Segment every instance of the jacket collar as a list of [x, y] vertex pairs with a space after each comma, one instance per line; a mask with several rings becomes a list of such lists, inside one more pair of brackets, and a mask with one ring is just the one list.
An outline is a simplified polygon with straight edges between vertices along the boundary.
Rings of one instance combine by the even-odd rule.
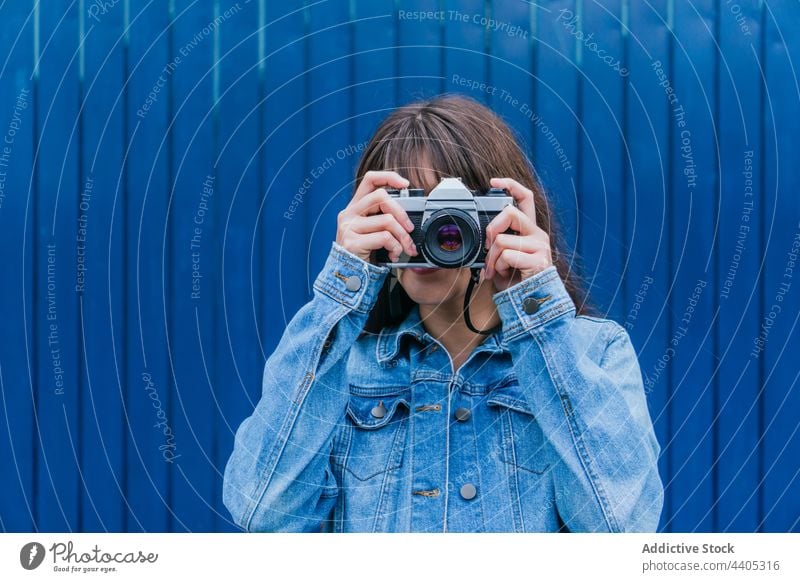
[[[420, 315], [418, 305], [414, 304], [405, 318], [398, 324], [383, 328], [378, 337], [376, 345], [376, 357], [379, 362], [384, 362], [395, 358], [399, 353], [402, 343], [402, 338], [407, 335], [414, 337], [417, 341], [426, 346], [435, 340], [424, 328]], [[474, 349], [473, 353], [488, 351], [494, 353], [508, 352], [501, 330], [490, 335]]]

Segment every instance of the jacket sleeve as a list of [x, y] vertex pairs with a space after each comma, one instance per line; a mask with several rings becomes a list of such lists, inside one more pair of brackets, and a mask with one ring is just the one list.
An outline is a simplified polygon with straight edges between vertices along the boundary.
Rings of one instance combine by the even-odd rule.
[[349, 394], [346, 372], [346, 356], [361, 332], [389, 269], [369, 264], [334, 242], [330, 253], [313, 286], [313, 298], [296, 313], [287, 326], [276, 349], [267, 360], [264, 367], [262, 395], [252, 415], [244, 420], [235, 434], [234, 448], [224, 471], [223, 500], [236, 524], [248, 531], [320, 531], [336, 502], [338, 487], [330, 465], [331, 442], [338, 425], [343, 421]]
[[649, 414], [638, 360], [628, 334], [622, 326], [610, 320], [581, 321], [575, 317], [575, 307], [555, 267], [551, 267], [493, 296], [503, 323], [503, 337], [511, 353], [514, 371], [546, 438], [554, 463], [551, 473], [554, 482], [556, 509], [569, 531], [656, 531], [663, 503], [663, 486], [656, 467], [660, 450]]

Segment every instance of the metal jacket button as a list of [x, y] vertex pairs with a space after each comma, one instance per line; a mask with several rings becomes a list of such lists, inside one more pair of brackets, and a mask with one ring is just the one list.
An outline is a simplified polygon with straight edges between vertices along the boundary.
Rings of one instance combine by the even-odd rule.
[[540, 305], [537, 299], [533, 297], [528, 297], [523, 300], [523, 308], [525, 312], [530, 315], [536, 313], [538, 310]]
[[472, 483], [468, 483], [463, 485], [460, 489], [460, 494], [464, 499], [469, 500], [475, 497], [477, 492], [475, 487]]
[[454, 415], [457, 421], [463, 422], [468, 421], [471, 416], [471, 411], [467, 408], [462, 407], [457, 409], [456, 408]]
[[378, 418], [383, 418], [386, 413], [386, 408], [381, 400], [379, 404], [371, 409], [371, 413], [373, 417]]
[[350, 276], [345, 281], [347, 290], [354, 292], [359, 290], [361, 286], [362, 282], [361, 283], [361, 278], [355, 275]]

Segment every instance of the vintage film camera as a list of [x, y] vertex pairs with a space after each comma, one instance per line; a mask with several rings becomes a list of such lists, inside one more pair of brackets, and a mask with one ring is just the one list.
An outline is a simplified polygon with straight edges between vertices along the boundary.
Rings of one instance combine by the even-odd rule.
[[401, 254], [397, 262], [390, 263], [388, 253], [384, 248], [376, 252], [376, 262], [380, 265], [396, 268], [412, 267], [421, 268], [460, 268], [467, 267], [478, 269], [483, 267], [487, 251], [484, 247], [486, 225], [508, 205], [517, 205], [505, 189], [492, 188], [485, 191], [472, 191], [463, 184], [460, 178], [443, 178], [427, 197], [422, 189], [387, 189], [388, 193], [404, 208], [415, 227], [410, 234], [420, 254], [412, 257], [405, 253]]

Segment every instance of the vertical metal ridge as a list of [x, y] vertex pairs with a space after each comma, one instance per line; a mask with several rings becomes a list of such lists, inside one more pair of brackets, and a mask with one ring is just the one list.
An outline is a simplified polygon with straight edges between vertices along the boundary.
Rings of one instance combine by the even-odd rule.
[[[583, 0], [575, 0], [575, 6], [578, 35], [573, 35], [574, 50], [576, 93], [575, 109], [577, 118], [574, 131], [576, 140], [574, 184], [575, 189], [576, 207], [574, 242], [575, 246], [571, 250], [571, 256], [579, 259], [583, 265], [582, 240], [584, 236], [584, 229], [580, 228], [580, 216], [585, 202], [583, 193], [584, 179], [584, 143], [590, 139], [584, 124], [585, 90], [585, 78], [586, 74], [583, 68], [583, 51], [582, 44], [578, 38], [585, 38], [584, 31]], [[603, 317], [607, 316], [609, 307], [607, 305]], [[577, 277], [581, 277], [583, 273], [579, 272]], [[602, 175], [602, 168], [599, 169]]]
[[[218, 138], [218, 111], [219, 113], [218, 103], [220, 96], [219, 87], [220, 89], [220, 69], [219, 65], [220, 55], [220, 26], [214, 26], [212, 40], [212, 105], [214, 121], [213, 122], [214, 139]], [[213, 21], [216, 23], [220, 15], [219, 0], [213, 0]], [[217, 151], [216, 142], [214, 148], [215, 154]]]
[[[253, 276], [253, 280], [257, 281], [259, 294], [266, 286], [266, 271], [263, 260], [264, 246], [266, 242], [265, 227], [266, 201], [262, 202], [261, 198], [266, 196], [266, 185], [267, 177], [265, 169], [266, 159], [265, 128], [266, 124], [264, 99], [266, 94], [266, 0], [258, 0], [258, 53], [257, 104], [258, 108], [257, 121], [257, 142], [258, 154], [257, 183], [260, 191], [258, 205], [261, 213], [257, 213], [255, 226], [257, 241], [255, 246], [253, 260], [257, 273]], [[257, 336], [262, 343], [265, 337], [263, 333], [265, 317], [263, 301], [257, 300], [253, 294], [254, 310], [256, 314], [256, 323]], [[264, 349], [259, 345], [259, 350]]]
[[629, 26], [630, 0], [621, 0], [621, 19], [622, 25], [621, 30], [621, 34], [623, 38], [623, 45], [627, 46], [628, 39], [629, 33]]
[[[217, 217], [217, 223], [211, 232], [217, 234], [211, 246], [212, 263], [218, 266], [220, 277], [216, 285], [216, 291], [219, 295], [219, 301], [212, 306], [210, 317], [211, 369], [209, 375], [209, 391], [213, 395], [220, 381], [220, 357], [217, 343], [219, 311], [225, 303], [224, 270], [224, 252], [225, 240], [223, 235], [222, 204], [219, 194], [219, 179], [217, 166], [220, 162], [221, 123], [220, 119], [221, 37], [221, 26], [215, 26], [212, 39], [212, 72], [211, 159], [215, 160], [210, 170], [214, 178], [213, 185], [215, 195], [211, 199], [211, 215]], [[203, 454], [210, 458], [214, 468], [218, 467], [220, 460], [218, 443], [220, 432], [220, 423], [211, 421], [212, 437], [210, 451]], [[220, 0], [214, 0], [212, 15], [215, 24], [220, 16]], [[215, 525], [215, 530], [219, 531], [220, 513], [213, 508], [210, 521]], [[214, 479], [212, 496], [216, 497], [218, 488], [222, 485], [219, 479]], [[198, 324], [197, 335], [201, 342], [200, 317], [196, 315]], [[232, 47], [226, 51], [227, 58], [235, 58], [231, 55]], [[219, 404], [215, 395], [214, 399], [219, 413]], [[198, 306], [194, 306], [197, 314]]]
[[128, 115], [130, 104], [129, 86], [130, 76], [129, 32], [130, 24], [130, 0], [124, 0], [122, 59], [123, 72], [122, 103], [122, 125], [123, 147], [121, 187], [123, 199], [120, 209], [122, 216], [122, 264], [121, 299], [122, 311], [120, 321], [123, 331], [121, 335], [121, 375], [122, 381], [120, 387], [121, 397], [124, 407], [125, 419], [121, 426], [120, 438], [122, 463], [120, 475], [126, 510], [122, 517], [123, 531], [131, 532], [131, 519], [133, 512], [129, 502], [129, 467], [130, 457], [126, 436], [131, 428], [126, 427], [129, 417], [130, 392], [128, 388], [128, 381], [130, 366], [128, 332], [130, 325], [128, 306], [129, 297], [128, 288], [130, 282], [127, 246], [129, 239], [129, 231], [128, 218], [130, 213], [129, 178], [128, 156], [131, 139]]
[[[303, 55], [304, 84], [303, 88], [305, 105], [301, 106], [304, 128], [304, 145], [308, 146], [310, 142], [307, 141], [312, 134], [311, 109], [309, 105], [309, 98], [311, 94], [311, 77], [309, 70], [311, 47], [310, 37], [311, 25], [311, 6], [308, 0], [304, 0]], [[307, 237], [311, 231], [310, 227], [312, 220], [310, 207], [311, 203], [303, 204], [303, 232]], [[302, 162], [304, 168], [308, 168], [310, 159], [309, 147], [302, 147]], [[307, 301], [313, 296], [310, 280], [304, 287]]]
[[[167, 144], [166, 153], [166, 193], [167, 198], [165, 222], [166, 236], [165, 255], [162, 259], [162, 264], [166, 263], [166, 269], [162, 268], [163, 277], [162, 284], [162, 295], [166, 302], [172, 293], [171, 278], [169, 274], [173, 272], [172, 255], [171, 251], [175, 243], [174, 228], [171, 227], [169, 198], [173, 195], [175, 178], [173, 170], [174, 158], [174, 127], [173, 123], [175, 114], [174, 101], [174, 74], [170, 74], [167, 80], [167, 133], [165, 140]], [[167, 500], [170, 509], [167, 521], [167, 529], [174, 532], [178, 519], [173, 510], [174, 504], [174, 472], [169, 472], [165, 481], [166, 491], [164, 496]], [[168, 62], [173, 62], [175, 51], [174, 25], [175, 21], [175, 0], [169, 0], [167, 5], [168, 15], [167, 42]], [[169, 365], [167, 372], [168, 383], [165, 390], [164, 405], [168, 417], [172, 418], [173, 408], [172, 386], [177, 384], [173, 365]], [[172, 317], [168, 315], [164, 322], [165, 328], [166, 347], [168, 352], [170, 338], [169, 327]]]
[[[446, 89], [445, 70], [446, 72], [446, 52], [445, 48], [446, 36], [445, 19], [438, 19], [439, 43], [438, 49], [439, 53], [440, 69], [439, 74], [440, 78], [439, 83], [439, 93], [444, 92]], [[443, 11], [445, 8], [446, 0], [438, 0], [438, 10]], [[423, 94], [421, 97], [426, 99], [432, 97]]]
[[[33, 8], [34, 13], [33, 26], [33, 56], [31, 80], [32, 85], [31, 106], [32, 130], [32, 148], [33, 154], [31, 183], [29, 195], [31, 202], [32, 229], [31, 240], [32, 247], [31, 252], [32, 263], [31, 268], [32, 283], [31, 294], [31, 334], [30, 338], [31, 356], [28, 360], [29, 369], [31, 373], [31, 391], [34, 416], [32, 427], [32, 441], [42, 443], [39, 428], [39, 400], [38, 396], [39, 372], [36, 354], [39, 336], [39, 307], [36, 290], [38, 286], [37, 259], [40, 251], [37, 234], [39, 230], [39, 153], [40, 144], [39, 123], [39, 101], [40, 95], [39, 68], [41, 55], [40, 50], [40, 16], [39, 0], [35, 0]], [[40, 506], [40, 491], [38, 486], [40, 470], [38, 454], [34, 454], [32, 461], [32, 518], [34, 530], [38, 532], [41, 519]]]
[[[765, 1], [760, 2], [760, 25], [759, 54], [760, 66], [763, 70], [764, 78], [760, 84], [759, 98], [761, 115], [759, 121], [758, 144], [760, 157], [759, 162], [759, 179], [761, 212], [759, 212], [759, 238], [758, 242], [761, 258], [766, 256], [766, 179], [766, 140], [765, 105], [768, 88], [766, 84], [769, 77], [769, 73], [766, 58], [767, 19]], [[765, 383], [766, 369], [765, 359], [762, 355], [757, 361], [759, 384], [761, 388], [758, 395], [758, 416], [757, 423], [759, 439], [759, 447], [757, 463], [760, 486], [757, 493], [757, 514], [759, 518], [756, 531], [760, 533], [764, 531], [766, 503], [764, 492], [766, 475], [765, 456], [765, 447], [766, 407], [765, 397], [766, 389]], [[758, 278], [758, 322], [763, 322], [766, 312], [766, 275]]]
[[583, 49], [582, 44], [579, 38], [584, 38], [584, 9], [583, 0], [575, 0], [575, 13], [577, 25], [577, 30], [581, 35], [573, 35], [575, 64], [580, 72], [582, 72], [583, 62]]
[[[538, 86], [538, 59], [539, 55], [538, 34], [538, 5], [532, 2], [529, 5], [529, 24], [531, 32], [529, 40], [529, 49], [531, 53], [531, 103], [534, 110], [538, 110], [538, 99], [539, 95]], [[536, 174], [537, 179], [542, 182], [540, 174], [536, 170], [536, 166], [533, 162], [536, 156], [536, 151], [538, 139], [536, 130], [532, 127], [529, 147], [530, 149], [530, 160]], [[530, 120], [528, 123], [533, 124]]]
[[[718, 132], [720, 125], [720, 102], [721, 70], [720, 63], [722, 56], [720, 7], [716, 6], [713, 11], [713, 31], [715, 44], [714, 73], [713, 85], [714, 91], [713, 112], [714, 141], [716, 146], [714, 181], [714, 188], [717, 198], [712, 214], [717, 235], [712, 240], [712, 258], [713, 305], [715, 316], [711, 319], [718, 321], [713, 326], [711, 337], [714, 360], [719, 356], [721, 343], [720, 328], [718, 317], [720, 313], [719, 280], [720, 258], [720, 228], [722, 196], [722, 167], [720, 161], [721, 150]], [[712, 531], [720, 531], [719, 498], [720, 494], [719, 458], [720, 447], [719, 422], [720, 398], [720, 366], [716, 365], [716, 371], [712, 371], [711, 385], [713, 416], [711, 431], [711, 446], [714, 462], [711, 468], [711, 494], [713, 501], [711, 509], [711, 517]]]
[[265, 50], [265, 0], [258, 0], [258, 28], [257, 32], [258, 48], [257, 46], [258, 54], [258, 62], [259, 82], [263, 78], [265, 66], [264, 60]]
[[78, 0], [78, 34], [79, 74], [79, 81], [82, 90], [85, 74], [85, 49], [84, 44], [86, 36], [85, 23], [85, 0]]
[[[630, 156], [628, 143], [630, 92], [630, 36], [628, 32], [630, 21], [630, 13], [629, 0], [621, 0], [621, 29], [622, 61], [623, 67], [628, 73], [621, 79], [622, 87], [621, 95], [622, 103], [621, 125], [622, 133], [621, 167], [621, 179], [620, 187], [622, 203], [621, 225], [622, 231], [620, 238], [624, 243], [620, 251], [620, 265], [623, 270], [620, 275], [623, 279], [627, 276], [626, 267], [626, 259], [627, 249], [631, 248], [632, 240], [627, 240], [630, 229], [628, 218], [628, 210], [630, 203], [630, 192], [628, 186], [628, 173], [632, 171], [629, 164]], [[629, 300], [629, 291], [628, 286], [623, 284], [621, 288], [621, 297], [622, 309], [620, 313], [624, 313]]]
[[[667, 229], [667, 273], [672, 269], [673, 259], [673, 215], [672, 202], [668, 195], [673, 190], [674, 184], [673, 178], [675, 137], [671, 111], [667, 102], [667, 174], [666, 178], [667, 190], [665, 194], [665, 210]], [[674, 395], [673, 384], [675, 375], [673, 359], [670, 359], [666, 368], [667, 388], [667, 431], [669, 447], [669, 453], [667, 457], [667, 473], [672, 477], [674, 473], [673, 451], [674, 447]], [[674, 0], [667, 0], [667, 24], [669, 33], [667, 46], [668, 74], [671, 83], [675, 83], [674, 71], [675, 47]], [[669, 516], [666, 531], [673, 532], [673, 519], [672, 488], [665, 497], [666, 514]], [[673, 295], [670, 291], [665, 299], [668, 305], [667, 314], [673, 313], [674, 303]], [[672, 320], [669, 316], [666, 323], [667, 329], [667, 338], [673, 337], [674, 329]]]
[[[484, 48], [485, 78], [487, 83], [491, 84], [493, 76], [492, 73], [494, 60], [493, 57], [493, 50], [492, 37], [489, 26], [484, 26]], [[493, 17], [493, 0], [484, 0], [484, 15], [489, 23], [491, 22]], [[496, 106], [494, 102], [493, 95], [489, 95], [488, 98], [489, 103]]]
[[393, 36], [394, 41], [391, 53], [393, 60], [394, 96], [394, 101], [393, 106], [399, 106], [401, 99], [401, 86], [399, 77], [400, 65], [400, 32], [399, 19], [397, 15], [401, 0], [393, 0], [393, 12], [392, 16]]
[[33, 55], [34, 59], [33, 66], [33, 78], [38, 80], [39, 70], [39, 64], [41, 55], [40, 46], [40, 13], [39, 0], [35, 0], [33, 9], [34, 13], [33, 36]]
[[[77, 531], [84, 531], [84, 495], [91, 496], [83, 475], [83, 426], [84, 422], [83, 403], [83, 392], [88, 383], [89, 370], [84, 370], [84, 362], [86, 362], [85, 343], [84, 312], [82, 294], [75, 296], [77, 324], [73, 332], [76, 342], [76, 416], [76, 442], [75, 453], [79, 480], [76, 512], [77, 520]], [[76, 161], [77, 166], [76, 175], [77, 181], [76, 198], [71, 202], [75, 205], [76, 216], [80, 216], [80, 203], [85, 181], [84, 162], [85, 117], [84, 112], [86, 98], [85, 83], [85, 43], [86, 39], [85, 16], [85, 0], [78, 0], [78, 54], [79, 58], [77, 88], [77, 100], [78, 106], [75, 137], [77, 154]], [[99, 522], [103, 522], [98, 513]], [[67, 149], [71, 146], [67, 142]]]
[[[356, 38], [354, 21], [357, 19], [356, 0], [349, 0], [348, 45], [348, 57], [345, 61], [348, 67], [347, 74], [347, 95], [348, 99], [347, 126], [348, 140], [350, 144], [356, 144], [356, 139], [355, 120], [356, 102], [354, 86], [355, 84], [355, 66]], [[350, 170], [349, 174], [353, 175], [355, 161], [351, 157], [349, 163]]]

